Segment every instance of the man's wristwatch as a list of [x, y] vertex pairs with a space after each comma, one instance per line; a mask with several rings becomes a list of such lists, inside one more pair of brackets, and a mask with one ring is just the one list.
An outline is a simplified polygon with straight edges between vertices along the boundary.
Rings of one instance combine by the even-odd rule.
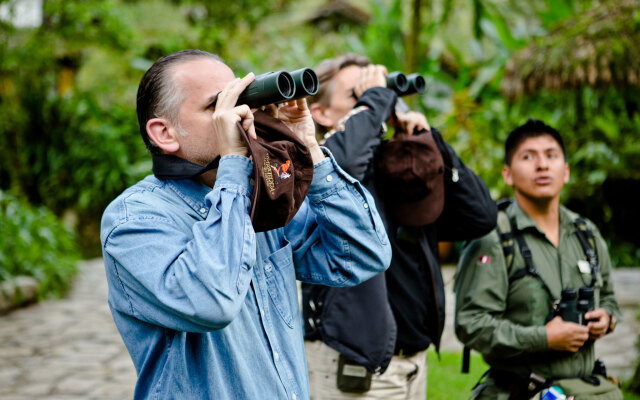
[[606, 334], [610, 333], [614, 331], [617, 323], [617, 319], [615, 315], [613, 313], [609, 313], [609, 315], [610, 319], [608, 328]]

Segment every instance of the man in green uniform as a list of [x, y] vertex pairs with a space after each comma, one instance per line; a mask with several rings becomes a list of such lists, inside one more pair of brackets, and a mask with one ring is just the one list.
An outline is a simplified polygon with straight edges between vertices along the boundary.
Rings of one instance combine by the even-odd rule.
[[[620, 312], [614, 296], [610, 260], [605, 242], [592, 222], [584, 219], [559, 204], [560, 191], [569, 180], [569, 168], [562, 139], [557, 131], [541, 122], [531, 119], [510, 133], [505, 145], [505, 164], [502, 172], [505, 182], [514, 188], [514, 200], [499, 213], [497, 228], [485, 236], [470, 243], [461, 257], [455, 285], [456, 299], [455, 329], [457, 337], [467, 346], [480, 352], [491, 368], [483, 383], [476, 386], [472, 396], [476, 398], [528, 398], [549, 384], [559, 385], [579, 399], [581, 393], [588, 392], [595, 398], [622, 399], [619, 389], [603, 377], [601, 368], [594, 371], [595, 358], [594, 343], [614, 328]], [[589, 311], [580, 313], [580, 306], [576, 306], [576, 296], [592, 291], [594, 295]], [[570, 310], [581, 319], [574, 322], [566, 321], [559, 314]], [[561, 304], [562, 292], [566, 300]]]

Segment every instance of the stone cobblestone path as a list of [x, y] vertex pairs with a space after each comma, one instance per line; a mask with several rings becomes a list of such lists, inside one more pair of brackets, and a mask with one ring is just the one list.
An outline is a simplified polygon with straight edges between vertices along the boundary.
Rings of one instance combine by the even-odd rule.
[[22, 309], [0, 317], [0, 399], [5, 400], [111, 400], [132, 399], [136, 377], [135, 369], [114, 324], [107, 303], [107, 285], [102, 259], [97, 259], [80, 263], [80, 274], [67, 298], [62, 300], [48, 301]]
[[[20, 309], [0, 317], [0, 400], [110, 400], [131, 399], [135, 382], [135, 370], [112, 320], [107, 303], [107, 286], [102, 259], [81, 262], [79, 276], [68, 297], [62, 300], [50, 301]], [[640, 268], [614, 270], [614, 276], [617, 295], [625, 313], [625, 323], [619, 325], [616, 332], [599, 342], [598, 353], [604, 360], [612, 373], [626, 379], [632, 375], [634, 363], [638, 356], [635, 343], [640, 330], [640, 325], [636, 318], [639, 308]], [[442, 346], [443, 350], [460, 351], [462, 347], [453, 334], [453, 297], [451, 291], [454, 267], [448, 266], [443, 268], [447, 291], [447, 320]]]

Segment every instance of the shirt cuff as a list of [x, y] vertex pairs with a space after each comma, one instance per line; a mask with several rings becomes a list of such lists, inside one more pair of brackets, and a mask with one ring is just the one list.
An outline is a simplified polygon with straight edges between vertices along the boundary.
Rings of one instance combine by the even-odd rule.
[[546, 326], [537, 326], [534, 331], [528, 339], [527, 337], [527, 341], [530, 347], [530, 351], [541, 351], [548, 350], [548, 344], [546, 330]]
[[336, 191], [346, 186], [346, 182], [352, 183], [357, 182], [354, 178], [349, 175], [340, 168], [330, 151], [325, 147], [321, 147], [322, 151], [327, 157], [320, 162], [314, 165], [314, 170], [313, 179], [308, 194], [310, 200], [314, 200], [324, 198], [328, 193]]
[[219, 189], [223, 188], [236, 190], [241, 193], [250, 196], [252, 192], [253, 188], [250, 182], [253, 177], [253, 162], [247, 157], [239, 155], [228, 155], [221, 158], [218, 167], [214, 189]]

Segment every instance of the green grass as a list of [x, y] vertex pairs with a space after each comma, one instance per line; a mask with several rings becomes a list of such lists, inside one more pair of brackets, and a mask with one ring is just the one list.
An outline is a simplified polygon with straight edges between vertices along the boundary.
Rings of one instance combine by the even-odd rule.
[[432, 400], [444, 400], [469, 399], [471, 391], [483, 373], [488, 369], [487, 365], [477, 353], [471, 352], [470, 372], [466, 374], [461, 373], [462, 357], [462, 353], [440, 352], [440, 360], [433, 349], [428, 350], [428, 374], [427, 399]]
[[[430, 349], [428, 352], [428, 373], [427, 400], [458, 400], [469, 399], [470, 394], [472, 389], [479, 379], [482, 374], [488, 369], [487, 365], [477, 353], [472, 352], [471, 357], [470, 370], [469, 374], [461, 374], [462, 357], [461, 353], [445, 352], [440, 352], [440, 360], [434, 350]], [[624, 400], [640, 400], [640, 396], [624, 392]]]

